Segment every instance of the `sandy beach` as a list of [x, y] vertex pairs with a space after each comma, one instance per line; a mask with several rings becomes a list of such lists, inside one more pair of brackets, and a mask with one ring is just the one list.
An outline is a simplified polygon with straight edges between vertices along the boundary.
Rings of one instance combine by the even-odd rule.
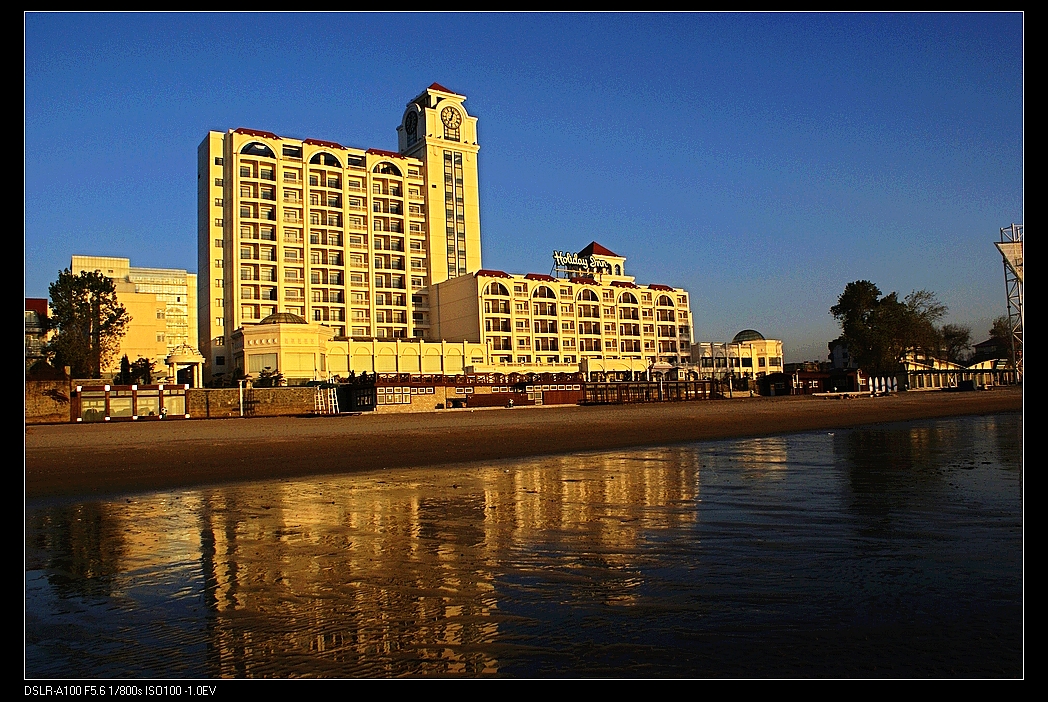
[[25, 492], [27, 498], [107, 494], [261, 479], [501, 459], [526, 456], [765, 435], [917, 419], [1023, 410], [1022, 388], [998, 388], [984, 393], [911, 392], [889, 397], [830, 400], [806, 396], [620, 406], [556, 407], [447, 411], [415, 414], [272, 418], [39, 426], [25, 428]]

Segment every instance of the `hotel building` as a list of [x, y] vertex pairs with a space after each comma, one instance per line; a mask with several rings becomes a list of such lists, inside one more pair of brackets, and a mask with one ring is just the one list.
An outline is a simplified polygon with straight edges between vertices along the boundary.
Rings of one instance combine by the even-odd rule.
[[[351, 148], [329, 140], [292, 138], [246, 128], [210, 132], [198, 148], [198, 195], [199, 327], [207, 377], [241, 368], [250, 374], [257, 365], [313, 376], [363, 370], [462, 369], [514, 372], [579, 371], [632, 375], [689, 361], [692, 324], [687, 291], [659, 285], [640, 286], [624, 272], [625, 258], [594, 243], [577, 254], [555, 254], [554, 275], [515, 275], [482, 269], [479, 213], [477, 120], [464, 109], [465, 97], [434, 83], [407, 104], [398, 127], [398, 152]], [[310, 350], [293, 351], [300, 360], [287, 364], [273, 324], [286, 325]], [[254, 358], [253, 346], [267, 346], [265, 359]], [[425, 361], [439, 350], [457, 357]], [[398, 359], [364, 358], [369, 350]], [[307, 334], [301, 323], [326, 328]], [[269, 330], [250, 330], [264, 320]]]
[[481, 269], [474, 275], [441, 282], [432, 287], [433, 313], [432, 332], [436, 338], [459, 339], [484, 343], [490, 350], [492, 365], [499, 369], [528, 371], [578, 371], [631, 378], [651, 370], [661, 370], [689, 362], [693, 326], [688, 292], [661, 284], [638, 285], [625, 271], [625, 258], [594, 242], [576, 254], [554, 253], [554, 275], [540, 274], [512, 275], [502, 271]]
[[198, 212], [199, 312], [201, 347], [208, 364], [208, 375], [232, 371], [230, 341], [233, 331], [279, 312], [288, 312], [331, 328], [336, 338], [392, 340], [428, 338], [430, 322], [430, 285], [480, 269], [477, 119], [467, 114], [463, 97], [435, 83], [407, 104], [398, 131], [400, 152], [351, 148], [329, 140], [285, 138], [269, 132], [243, 128], [208, 134], [198, 149]]

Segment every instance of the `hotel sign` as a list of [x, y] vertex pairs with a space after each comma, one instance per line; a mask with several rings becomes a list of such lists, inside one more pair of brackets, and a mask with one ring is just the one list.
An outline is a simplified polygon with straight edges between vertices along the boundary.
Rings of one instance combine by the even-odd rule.
[[594, 256], [584, 257], [577, 256], [579, 254], [558, 251], [554, 251], [552, 255], [555, 266], [562, 269], [571, 270], [604, 273], [611, 273], [612, 267], [610, 263]]

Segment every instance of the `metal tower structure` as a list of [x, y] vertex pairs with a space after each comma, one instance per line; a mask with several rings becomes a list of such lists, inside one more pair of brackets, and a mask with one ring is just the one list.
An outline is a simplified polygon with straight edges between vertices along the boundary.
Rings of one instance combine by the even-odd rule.
[[995, 244], [1003, 257], [1011, 341], [1017, 381], [1023, 382], [1023, 360], [1024, 356], [1023, 341], [1024, 316], [1023, 303], [1023, 236], [1024, 224], [1014, 224], [1000, 229], [1000, 241]]

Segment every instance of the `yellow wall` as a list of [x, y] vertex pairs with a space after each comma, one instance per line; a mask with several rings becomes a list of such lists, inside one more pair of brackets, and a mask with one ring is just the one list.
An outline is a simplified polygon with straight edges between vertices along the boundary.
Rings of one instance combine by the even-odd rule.
[[[613, 280], [631, 284], [633, 279], [625, 275], [603, 276], [594, 284], [573, 283], [565, 278], [547, 282], [516, 275], [505, 277], [483, 273], [433, 285], [432, 298], [439, 302], [434, 314], [433, 334], [445, 338], [483, 339], [490, 347], [492, 363], [497, 371], [578, 371], [585, 359], [605, 362], [592, 366], [625, 371], [658, 362], [683, 363], [689, 362], [693, 324], [688, 293], [684, 289], [654, 290], [644, 286], [634, 288], [612, 285]], [[535, 297], [540, 287], [553, 293], [554, 297]], [[494, 294], [500, 284], [509, 295]], [[579, 299], [591, 293], [597, 300]], [[625, 302], [631, 294], [637, 303]], [[659, 301], [668, 299], [670, 304], [660, 306]]]
[[140, 357], [156, 362], [158, 374], [164, 372], [164, 361], [169, 354], [184, 343], [195, 349], [198, 341], [196, 298], [197, 290], [197, 275], [178, 269], [163, 269], [132, 267], [128, 258], [74, 255], [71, 260], [71, 271], [75, 274], [85, 271], [98, 271], [114, 280], [117, 298], [131, 316], [120, 349], [104, 373], [118, 373], [121, 358], [126, 354], [132, 363]]

